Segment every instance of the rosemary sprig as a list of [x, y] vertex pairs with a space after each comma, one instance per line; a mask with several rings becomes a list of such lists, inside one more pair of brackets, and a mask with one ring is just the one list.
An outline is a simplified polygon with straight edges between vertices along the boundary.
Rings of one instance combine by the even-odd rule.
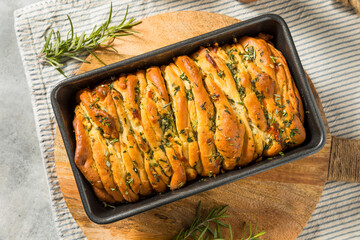
[[95, 25], [92, 31], [89, 35], [86, 35], [84, 31], [79, 37], [75, 32], [71, 18], [67, 15], [70, 25], [70, 29], [67, 34], [66, 39], [62, 39], [59, 30], [55, 32], [52, 28], [49, 34], [43, 38], [45, 38], [45, 42], [39, 56], [43, 59], [43, 61], [49, 64], [66, 77], [61, 68], [66, 60], [73, 59], [82, 62], [88, 63], [87, 61], [78, 57], [81, 53], [88, 52], [97, 58], [102, 64], [107, 65], [97, 57], [91, 50], [92, 50], [98, 47], [107, 47], [117, 52], [115, 48], [105, 44], [103, 42], [122, 36], [131, 35], [138, 32], [131, 29], [132, 27], [142, 23], [134, 18], [127, 20], [128, 10], [128, 5], [127, 7], [125, 15], [121, 23], [117, 25], [110, 27], [109, 26], [112, 16], [112, 3], [111, 3], [109, 15], [106, 21], [99, 27]]
[[[205, 234], [208, 233], [218, 238], [222, 238], [221, 226], [228, 228], [230, 227], [224, 223], [220, 221], [220, 219], [228, 217], [226, 214], [227, 206], [222, 206], [217, 208], [215, 207], [212, 208], [205, 218], [201, 214], [202, 202], [200, 201], [198, 205], [195, 219], [191, 225], [188, 229], [182, 229], [174, 239], [174, 240], [197, 239], [203, 239]], [[214, 230], [210, 228], [210, 223], [215, 223], [217, 227]]]
[[[229, 232], [230, 236], [230, 240], [233, 240], [233, 234], [232, 229], [230, 224], [227, 224], [221, 221], [221, 219], [228, 217], [227, 212], [227, 206], [213, 207], [210, 211], [205, 217], [201, 215], [202, 202], [200, 201], [197, 208], [196, 216], [190, 227], [187, 229], [182, 229], [176, 236], [173, 240], [187, 240], [191, 239], [196, 240], [210, 239], [219, 240], [225, 240], [222, 233], [222, 229], [227, 228]], [[259, 237], [265, 234], [264, 230], [256, 234], [258, 225], [253, 234], [252, 227], [250, 222], [248, 237], [245, 237], [246, 232], [240, 240], [259, 240]]]

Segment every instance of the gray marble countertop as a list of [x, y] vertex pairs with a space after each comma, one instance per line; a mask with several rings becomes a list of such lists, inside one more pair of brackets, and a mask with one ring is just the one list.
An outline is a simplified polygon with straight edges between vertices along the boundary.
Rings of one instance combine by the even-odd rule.
[[0, 3], [0, 19], [1, 27], [0, 36], [0, 48], [1, 50], [0, 61], [0, 133], [1, 137], [0, 146], [0, 239], [58, 239], [52, 215], [50, 203], [50, 196], [40, 153], [36, 132], [29, 90], [25, 77], [15, 35], [13, 11], [20, 8], [37, 1], [31, 0], [11, 0], [13, 1], [2, 0]]

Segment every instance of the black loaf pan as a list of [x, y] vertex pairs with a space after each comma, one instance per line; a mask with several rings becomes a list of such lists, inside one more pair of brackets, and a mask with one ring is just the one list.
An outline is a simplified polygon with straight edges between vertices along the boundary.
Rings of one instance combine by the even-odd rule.
[[[51, 94], [51, 101], [58, 124], [66, 149], [81, 198], [85, 210], [89, 218], [94, 222], [100, 224], [105, 224], [120, 220], [140, 213], [196, 194], [258, 173], [313, 154], [320, 150], [324, 146], [326, 139], [326, 132], [304, 71], [296, 50], [289, 30], [286, 23], [279, 15], [268, 14], [238, 23], [180, 42], [113, 64], [69, 78], [59, 83], [53, 90]], [[75, 98], [77, 91], [87, 87], [93, 87], [105, 80], [122, 73], [132, 73], [139, 69], [143, 69], [154, 65], [159, 66], [170, 63], [174, 57], [194, 53], [201, 46], [208, 46], [215, 43], [223, 44], [233, 42], [234, 37], [239, 38], [246, 35], [255, 36], [261, 33], [267, 33], [275, 36], [272, 40], [276, 48], [282, 52], [288, 63], [292, 76], [301, 95], [305, 110], [311, 112], [305, 115], [305, 124], [307, 139], [301, 146], [286, 151], [283, 157], [277, 156], [269, 160], [264, 160], [241, 169], [233, 170], [220, 175], [215, 178], [210, 178], [205, 181], [196, 180], [188, 183], [181, 189], [152, 196], [134, 203], [121, 204], [114, 209], [110, 208], [104, 208], [102, 203], [97, 199], [89, 183], [77, 168], [74, 162], [75, 140], [72, 124], [76, 102]]]

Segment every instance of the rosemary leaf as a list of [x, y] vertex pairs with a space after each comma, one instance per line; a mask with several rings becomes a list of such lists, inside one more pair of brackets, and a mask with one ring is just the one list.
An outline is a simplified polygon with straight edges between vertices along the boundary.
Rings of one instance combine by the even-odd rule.
[[244, 234], [242, 238], [240, 239], [243, 240], [261, 240], [258, 238], [266, 233], [265, 230], [260, 231], [262, 232], [256, 233], [258, 228], [258, 223], [256, 226], [254, 233], [252, 231], [252, 225], [250, 221], [248, 232], [249, 232], [249, 234], [247, 238], [244, 237], [246, 233], [245, 231]]
[[264, 235], [266, 233], [265, 230], [262, 230], [261, 232], [253, 236], [252, 235], [252, 239], [256, 240], [254, 239], [260, 239], [257, 237]]
[[203, 230], [199, 236], [198, 235], [197, 239], [202, 239], [205, 234], [208, 230], [209, 228], [208, 223], [203, 229]]
[[100, 62], [105, 66], [108, 64], [105, 63], [99, 58], [90, 50], [87, 51], [93, 56]]
[[[106, 44], [102, 44], [102, 46], [104, 46], [108, 48], [111, 48], [114, 52], [118, 53], [118, 52], [115, 48], [111, 46]], [[128, 33], [127, 35], [129, 35]]]
[[112, 49], [117, 54], [117, 50], [104, 42], [108, 40], [114, 40], [114, 38], [124, 36], [131, 35], [138, 32], [131, 29], [133, 27], [141, 23], [134, 18], [127, 20], [128, 12], [128, 5], [124, 17], [120, 24], [109, 27], [112, 16], [112, 3], [111, 3], [108, 17], [106, 21], [98, 27], [95, 25], [91, 33], [87, 36], [84, 32], [79, 35], [75, 33], [72, 21], [69, 15], [67, 16], [70, 26], [70, 30], [67, 32], [66, 39], [62, 39], [61, 34], [57, 29], [56, 33], [52, 28], [49, 33], [50, 34], [44, 36], [44, 45], [39, 56], [44, 62], [52, 66], [63, 75], [66, 76], [62, 70], [63, 63], [70, 59], [76, 60], [80, 62], [87, 62], [87, 61], [78, 57], [83, 53], [88, 52], [94, 56], [97, 60], [106, 65], [103, 61], [98, 58], [91, 50], [95, 49], [99, 47], [104, 47]]
[[223, 238], [222, 233], [221, 226], [220, 222], [217, 222], [217, 230], [219, 237], [219, 238]]
[[196, 219], [200, 218], [201, 216], [202, 203], [200, 200], [199, 203], [197, 207], [196, 215]]

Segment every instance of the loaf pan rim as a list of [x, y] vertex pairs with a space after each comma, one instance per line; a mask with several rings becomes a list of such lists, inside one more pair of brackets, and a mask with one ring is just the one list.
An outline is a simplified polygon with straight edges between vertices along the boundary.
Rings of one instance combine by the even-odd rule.
[[[193, 195], [252, 175], [256, 174], [311, 155], [321, 150], [324, 146], [326, 142], [326, 131], [309, 84], [306, 79], [305, 73], [303, 69], [289, 30], [286, 23], [282, 17], [274, 14], [265, 14], [237, 23], [191, 38], [158, 49], [112, 64], [71, 77], [57, 83], [51, 92], [50, 99], [59, 128], [67, 153], [72, 170], [81, 199], [85, 211], [90, 220], [98, 224], [107, 224], [150, 210]], [[231, 176], [224, 179], [220, 177], [212, 184], [207, 184], [198, 191], [190, 191], [183, 193], [186, 189], [186, 185], [184, 188], [174, 191], [175, 194], [165, 199], [140, 209], [126, 213], [115, 214], [111, 216], [101, 217], [92, 212], [89, 200], [85, 194], [85, 186], [81, 182], [82, 180], [80, 174], [82, 174], [77, 168], [75, 164], [73, 155], [68, 137], [66, 133], [64, 122], [61, 113], [57, 93], [63, 88], [71, 84], [93, 76], [96, 78], [97, 76], [104, 75], [108, 72], [126, 64], [138, 61], [152, 55], [168, 51], [181, 45], [188, 44], [194, 41], [207, 37], [215, 36], [220, 33], [224, 34], [233, 28], [237, 28], [249, 24], [254, 24], [260, 20], [273, 20], [280, 24], [290, 46], [293, 58], [300, 69], [300, 80], [303, 81], [304, 87], [310, 102], [314, 104], [312, 113], [317, 121], [318, 126], [320, 133], [318, 143], [310, 149], [306, 149], [292, 158], [285, 161], [276, 161], [265, 163], [261, 166], [254, 169], [246, 167], [244, 171], [235, 176]]]

